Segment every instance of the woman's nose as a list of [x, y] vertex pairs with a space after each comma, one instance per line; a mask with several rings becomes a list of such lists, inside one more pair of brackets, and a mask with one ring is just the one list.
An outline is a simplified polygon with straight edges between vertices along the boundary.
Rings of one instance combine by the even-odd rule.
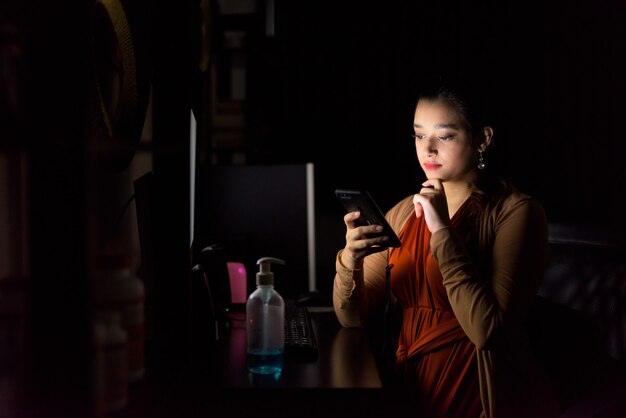
[[430, 136], [424, 139], [424, 151], [426, 155], [433, 155], [437, 154], [438, 150], [437, 149], [437, 143], [436, 138], [432, 137], [434, 136]]

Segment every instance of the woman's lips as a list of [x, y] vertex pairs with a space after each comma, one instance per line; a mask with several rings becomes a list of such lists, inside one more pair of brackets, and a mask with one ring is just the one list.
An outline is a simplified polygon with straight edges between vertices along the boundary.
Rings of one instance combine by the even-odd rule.
[[430, 163], [426, 162], [428, 163], [424, 163], [424, 166], [426, 170], [435, 170], [441, 167], [443, 165], [435, 163]]

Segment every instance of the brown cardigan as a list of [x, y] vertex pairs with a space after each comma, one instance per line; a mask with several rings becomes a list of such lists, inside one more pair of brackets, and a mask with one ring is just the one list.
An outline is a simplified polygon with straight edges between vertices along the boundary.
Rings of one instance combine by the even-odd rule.
[[[546, 376], [532, 356], [524, 325], [527, 312], [540, 284], [547, 259], [547, 220], [542, 206], [535, 200], [519, 192], [513, 192], [501, 199], [480, 217], [479, 229], [480, 260], [473, 260], [454, 230], [449, 227], [435, 232], [430, 240], [431, 250], [439, 265], [450, 303], [461, 326], [476, 347], [480, 390], [484, 418], [518, 417], [549, 418], [559, 416], [557, 400]], [[337, 317], [344, 327], [360, 327], [368, 322], [363, 319], [374, 310], [382, 313], [385, 291], [385, 268], [387, 264], [387, 252], [381, 252], [366, 257], [362, 269], [351, 270], [342, 265], [340, 251], [336, 259], [336, 273], [333, 292], [333, 302]], [[415, 213], [411, 195], [396, 204], [387, 214], [387, 220], [398, 234], [407, 219]]]

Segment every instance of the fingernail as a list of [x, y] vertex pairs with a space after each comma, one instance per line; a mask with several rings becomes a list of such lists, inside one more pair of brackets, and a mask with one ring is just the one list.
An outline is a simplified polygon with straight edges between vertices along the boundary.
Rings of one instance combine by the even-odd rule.
[[381, 226], [377, 226], [376, 229], [377, 232], [381, 232], [383, 229], [383, 227]]

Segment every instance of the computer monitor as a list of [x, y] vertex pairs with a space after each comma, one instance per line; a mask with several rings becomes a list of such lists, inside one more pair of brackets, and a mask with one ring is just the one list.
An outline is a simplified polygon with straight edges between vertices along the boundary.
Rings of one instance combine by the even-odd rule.
[[196, 185], [195, 242], [203, 246], [214, 245], [221, 247], [227, 261], [237, 261], [244, 264], [247, 272], [247, 294], [255, 289], [255, 273], [259, 270], [256, 261], [262, 257], [276, 257], [284, 260], [286, 265], [273, 265], [276, 290], [286, 299], [300, 300], [316, 293], [315, 220], [314, 183], [314, 164], [236, 165], [222, 165], [210, 166]]

